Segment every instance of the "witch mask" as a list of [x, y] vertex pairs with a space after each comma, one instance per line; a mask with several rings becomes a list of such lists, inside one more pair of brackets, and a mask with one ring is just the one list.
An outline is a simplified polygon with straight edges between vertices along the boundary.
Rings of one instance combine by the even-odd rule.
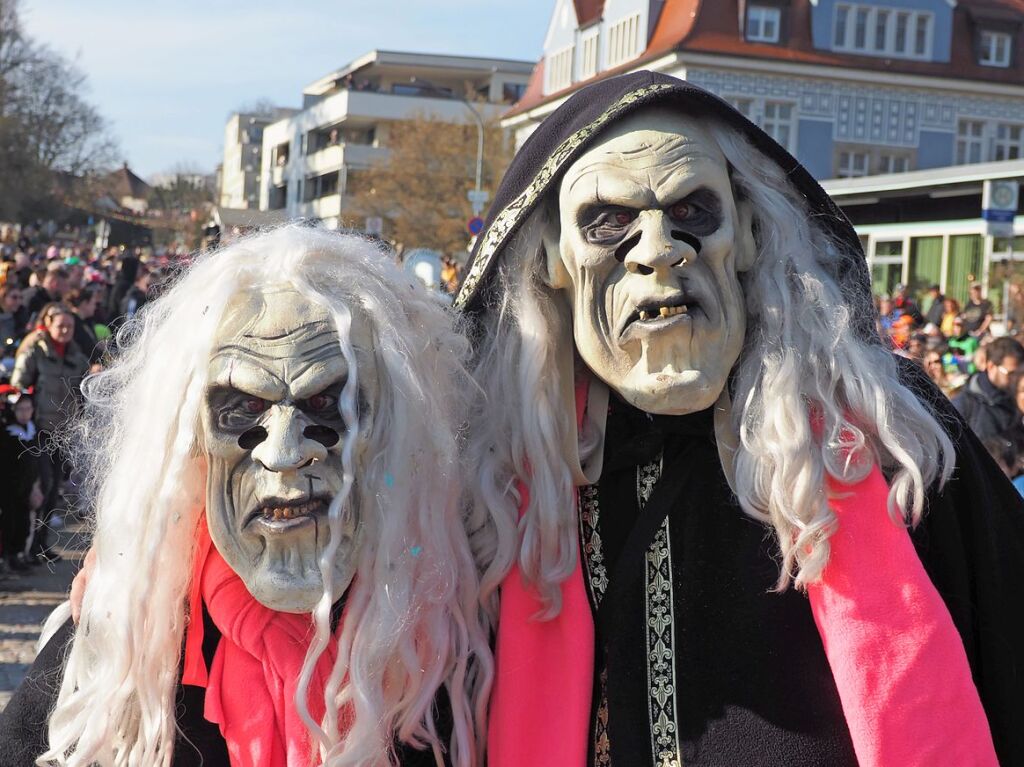
[[718, 399], [743, 346], [746, 311], [738, 274], [750, 267], [754, 254], [749, 209], [734, 198], [727, 162], [715, 141], [697, 119], [674, 113], [647, 109], [624, 120], [568, 168], [558, 190], [558, 236], [547, 238], [549, 284], [566, 290], [571, 302], [576, 347], [587, 366], [630, 404], [651, 413], [682, 414], [708, 408]]
[[[327, 310], [286, 284], [241, 294], [228, 307], [212, 352], [202, 426], [208, 463], [207, 516], [212, 540], [220, 553], [258, 601], [277, 611], [309, 612], [324, 593], [318, 561], [329, 540], [327, 506], [343, 485], [342, 447], [348, 436], [338, 405], [350, 369], [342, 352], [337, 325]], [[351, 501], [343, 511], [343, 535], [333, 565], [334, 593], [343, 593], [353, 578], [358, 537], [358, 511]], [[353, 307], [350, 340], [355, 350], [372, 350], [369, 320]], [[372, 391], [373, 373], [363, 365], [357, 373], [361, 392]]]

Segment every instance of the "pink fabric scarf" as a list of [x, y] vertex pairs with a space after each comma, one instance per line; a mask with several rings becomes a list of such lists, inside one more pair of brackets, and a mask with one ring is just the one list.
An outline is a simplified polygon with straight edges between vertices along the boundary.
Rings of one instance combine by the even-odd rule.
[[[987, 721], [974, 685], [962, 642], [949, 614], [921, 564], [906, 530], [892, 523], [887, 512], [888, 487], [876, 468], [867, 479], [853, 486], [829, 485], [840, 527], [831, 540], [831, 558], [820, 582], [808, 591], [811, 607], [838, 690], [860, 767], [932, 767], [939, 764], [963, 767], [998, 767]], [[594, 656], [594, 624], [583, 581], [580, 562], [562, 587], [563, 607], [556, 619], [544, 622], [534, 618], [541, 607], [536, 591], [526, 586], [516, 566], [502, 584], [496, 647], [496, 678], [491, 703], [488, 750], [490, 767], [586, 767]], [[587, 398], [577, 388], [577, 419]], [[521, 514], [529, 499], [524, 492]]]
[[[211, 542], [204, 514], [200, 521], [190, 603], [193, 617], [186, 637], [183, 683], [206, 687], [204, 717], [218, 726], [227, 744], [232, 767], [309, 767], [317, 762], [312, 740], [294, 705], [298, 681], [313, 630], [309, 615], [277, 612], [264, 606], [251, 596], [241, 579], [232, 571]], [[308, 706], [314, 721], [321, 721], [325, 710], [322, 692], [337, 657], [336, 646], [332, 641], [319, 659], [309, 686]], [[202, 654], [201, 599], [222, 636], [208, 673]]]

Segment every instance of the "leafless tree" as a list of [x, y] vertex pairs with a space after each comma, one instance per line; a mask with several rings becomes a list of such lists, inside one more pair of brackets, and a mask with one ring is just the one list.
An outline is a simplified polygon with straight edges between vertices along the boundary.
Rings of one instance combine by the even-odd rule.
[[18, 218], [44, 205], [53, 195], [58, 178], [66, 192], [71, 181], [85, 179], [110, 168], [117, 161], [118, 151], [99, 112], [85, 99], [86, 77], [74, 64], [53, 50], [30, 39], [20, 23], [19, 0], [0, 0], [0, 168], [0, 218]]

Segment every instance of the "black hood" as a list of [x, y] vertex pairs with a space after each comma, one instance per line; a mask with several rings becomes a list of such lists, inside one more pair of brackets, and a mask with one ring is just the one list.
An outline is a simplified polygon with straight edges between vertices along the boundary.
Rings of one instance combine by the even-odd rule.
[[[609, 128], [641, 108], [653, 107], [677, 109], [684, 114], [715, 117], [735, 129], [784, 170], [805, 200], [810, 213], [857, 258], [845, 259], [836, 276], [847, 293], [857, 293], [865, 300], [870, 297], [870, 282], [859, 239], [850, 222], [804, 167], [768, 135], [722, 99], [686, 81], [650, 71], [641, 71], [599, 81], [578, 91], [539, 125], [515, 156], [498, 189], [483, 230], [478, 237], [455, 307], [472, 314], [481, 312], [487, 304], [487, 297], [501, 254], [517, 230], [549, 190], [555, 188], [565, 170]], [[873, 318], [858, 318], [858, 327], [867, 334], [874, 334]]]

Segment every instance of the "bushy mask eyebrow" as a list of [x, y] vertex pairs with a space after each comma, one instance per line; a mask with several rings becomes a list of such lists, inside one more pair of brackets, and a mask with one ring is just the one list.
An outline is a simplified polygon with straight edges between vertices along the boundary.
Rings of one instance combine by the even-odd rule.
[[636, 212], [655, 209], [666, 210], [680, 203], [692, 203], [700, 206], [710, 214], [720, 218], [723, 206], [720, 196], [712, 189], [706, 186], [702, 186], [686, 194], [661, 206], [639, 204], [611, 201], [597, 201], [582, 207], [577, 211], [577, 225], [583, 227], [592, 224], [603, 213], [619, 209]]

